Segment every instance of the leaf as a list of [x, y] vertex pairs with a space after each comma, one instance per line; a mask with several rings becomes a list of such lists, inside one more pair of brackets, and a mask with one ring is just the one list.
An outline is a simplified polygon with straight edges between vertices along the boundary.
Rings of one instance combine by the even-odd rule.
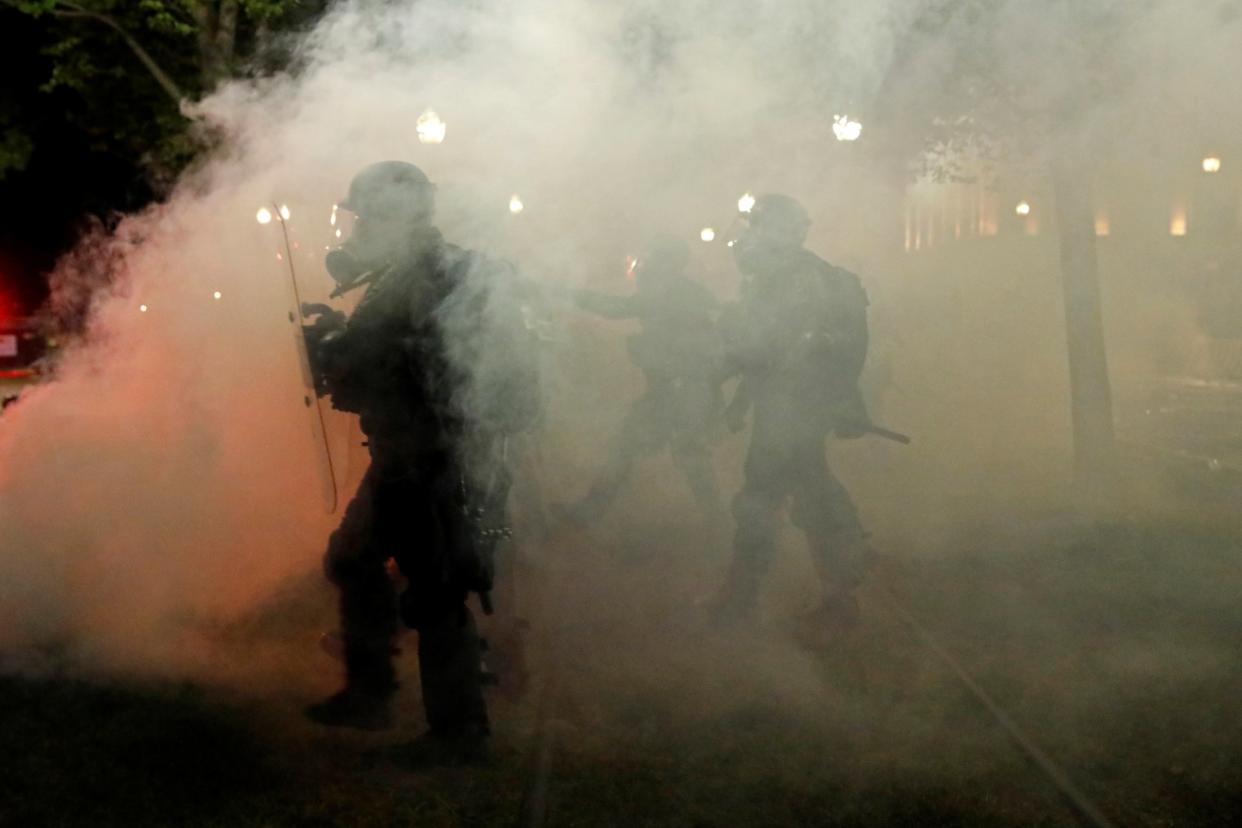
[[7, 127], [0, 134], [0, 181], [12, 172], [19, 172], [25, 168], [34, 150], [34, 142], [26, 132], [15, 127]]

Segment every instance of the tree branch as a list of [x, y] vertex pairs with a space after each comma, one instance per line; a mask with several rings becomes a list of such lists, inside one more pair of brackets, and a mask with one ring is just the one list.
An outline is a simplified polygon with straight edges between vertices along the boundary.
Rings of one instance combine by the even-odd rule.
[[[117, 21], [108, 15], [92, 11], [72, 3], [60, 2], [57, 8], [48, 9], [48, 13], [61, 18], [69, 19], [73, 18], [94, 20], [111, 28], [120, 35], [134, 54], [140, 60], [160, 86], [179, 107], [186, 98], [176, 83], [158, 64], [151, 56]], [[15, 4], [6, 0], [6, 5], [15, 6]]]

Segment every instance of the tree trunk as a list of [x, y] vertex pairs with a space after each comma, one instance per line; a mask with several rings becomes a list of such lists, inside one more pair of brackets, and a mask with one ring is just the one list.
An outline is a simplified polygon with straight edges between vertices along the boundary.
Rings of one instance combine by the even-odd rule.
[[223, 73], [222, 59], [217, 46], [216, 34], [218, 27], [218, 19], [217, 10], [213, 3], [204, 1], [191, 4], [191, 11], [195, 19], [197, 29], [196, 35], [199, 57], [199, 68], [203, 91], [210, 90]]
[[221, 68], [226, 71], [230, 68], [234, 58], [239, 7], [237, 0], [223, 0], [220, 4], [217, 19], [217, 29], [214, 36], [216, 53], [219, 59]]
[[1076, 147], [1063, 145], [1057, 149], [1052, 169], [1064, 297], [1073, 436], [1075, 489], [1081, 503], [1089, 508], [1101, 505], [1111, 499], [1116, 483], [1116, 461], [1111, 389], [1105, 347], [1089, 167], [1084, 156]]

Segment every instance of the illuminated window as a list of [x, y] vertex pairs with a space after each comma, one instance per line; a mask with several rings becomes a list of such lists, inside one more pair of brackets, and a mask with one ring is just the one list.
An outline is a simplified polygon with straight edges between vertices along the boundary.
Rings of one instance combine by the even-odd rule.
[[1109, 217], [1107, 212], [1103, 210], [1098, 210], [1095, 217], [1094, 223], [1095, 235], [1098, 237], [1105, 237], [1110, 235], [1111, 226]]
[[1170, 235], [1178, 237], [1187, 236], [1188, 224], [1187, 210], [1184, 202], [1179, 202], [1174, 205], [1171, 216], [1169, 229]]
[[961, 186], [955, 186], [953, 192], [953, 235], [955, 240], [961, 240], [963, 236], [963, 217], [965, 210], [964, 204], [965, 200]]
[[977, 192], [977, 235], [981, 237], [994, 236], [998, 231], [998, 208], [999, 200], [997, 195], [980, 186]]

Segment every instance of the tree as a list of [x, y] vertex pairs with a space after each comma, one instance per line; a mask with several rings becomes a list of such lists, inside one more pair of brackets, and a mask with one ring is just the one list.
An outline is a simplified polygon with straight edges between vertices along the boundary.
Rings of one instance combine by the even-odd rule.
[[[77, 104], [66, 111], [66, 119], [92, 136], [95, 147], [138, 161], [152, 178], [157, 191], [168, 185], [203, 145], [204, 136], [192, 130], [183, 104], [212, 90], [220, 81], [242, 74], [266, 71], [282, 65], [288, 56], [276, 33], [301, 26], [324, 10], [325, 0], [47, 0], [0, 0], [5, 7], [45, 23], [43, 53], [51, 60], [51, 73], [42, 83], [43, 92], [66, 90], [75, 94]], [[0, 142], [0, 169], [20, 169], [29, 159], [30, 139], [11, 127]]]
[[941, 179], [967, 175], [959, 161], [963, 158], [1025, 166], [1049, 177], [1054, 195], [1065, 311], [1076, 488], [1089, 504], [1108, 497], [1115, 481], [1115, 454], [1111, 387], [1106, 357], [1090, 185], [1093, 159], [1108, 141], [1109, 102], [1127, 99], [1133, 91], [1136, 39], [1128, 37], [1156, 5], [1148, 0], [1054, 0], [1036, 5], [1009, 0], [926, 0], [912, 17], [896, 51], [899, 56], [882, 89], [883, 115], [898, 136], [913, 136], [916, 143], [900, 147], [902, 153], [923, 159], [922, 172]]
[[183, 103], [200, 97], [228, 78], [278, 71], [288, 64], [298, 31], [312, 23], [328, 4], [323, 0], [0, 0], [0, 47], [10, 68], [0, 86], [0, 283], [0, 290], [21, 298], [22, 307], [31, 311], [45, 300], [48, 286], [43, 276], [67, 249], [111, 231], [117, 215], [137, 210], [166, 194], [186, 165], [211, 144], [211, 136], [185, 114]]

